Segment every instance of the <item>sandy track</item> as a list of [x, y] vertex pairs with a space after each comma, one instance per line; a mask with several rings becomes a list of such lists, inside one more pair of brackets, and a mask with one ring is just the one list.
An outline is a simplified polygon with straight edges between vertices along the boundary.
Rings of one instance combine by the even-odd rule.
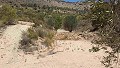
[[18, 58], [19, 58], [17, 62], [14, 64], [13, 63], [9, 65], [13, 65], [11, 68], [14, 66], [14, 68], [104, 68], [104, 66], [100, 63], [100, 59], [101, 61], [103, 54], [104, 56], [104, 51], [100, 51], [96, 53], [90, 53], [88, 50], [90, 49], [88, 48], [92, 46], [91, 42], [85, 41], [86, 40], [78, 41], [67, 41], [69, 40], [63, 41], [59, 41], [59, 40], [57, 41], [58, 47], [58, 48], [54, 51], [58, 53], [50, 55], [49, 55], [43, 58], [41, 58], [37, 59], [37, 56], [39, 55], [25, 55], [21, 53], [20, 52]]
[[82, 40], [77, 41], [71, 40], [64, 40], [62, 41], [58, 40], [57, 43], [58, 46], [57, 47], [54, 51], [58, 53], [55, 54], [46, 56], [46, 57], [37, 59], [38, 55], [39, 54], [31, 55], [26, 55], [22, 52], [17, 52], [17, 50], [19, 43], [20, 40], [22, 35], [22, 31], [26, 31], [29, 27], [30, 26], [22, 25], [12, 25], [14, 26], [9, 26], [4, 33], [1, 39], [0, 40], [0, 68], [105, 68], [103, 67], [105, 66], [101, 65], [100, 60], [101, 60], [103, 55], [104, 55], [104, 51], [100, 51], [96, 53], [90, 53], [89, 51], [89, 47], [90, 49], [93, 45], [90, 41]]
[[7, 68], [5, 67], [3, 66], [6, 66], [6, 64], [13, 63], [16, 61], [17, 57], [17, 50], [19, 43], [20, 40], [22, 35], [22, 32], [27, 30], [29, 27], [30, 26], [23, 25], [17, 24], [19, 25], [12, 25], [8, 27], [7, 28], [4, 32], [2, 37], [0, 39], [0, 53], [1, 51], [0, 56], [0, 68], [2, 67], [3, 68]]

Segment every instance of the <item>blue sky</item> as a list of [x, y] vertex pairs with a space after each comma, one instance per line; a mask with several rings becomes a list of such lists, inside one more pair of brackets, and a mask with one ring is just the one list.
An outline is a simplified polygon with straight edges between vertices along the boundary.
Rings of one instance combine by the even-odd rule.
[[64, 1], [74, 2], [81, 1], [79, 0], [66, 0]]
[[[86, 1], [84, 0], [63, 0], [66, 1], [73, 2], [82, 1]], [[109, 0], [105, 0], [103, 1], [109, 2]]]

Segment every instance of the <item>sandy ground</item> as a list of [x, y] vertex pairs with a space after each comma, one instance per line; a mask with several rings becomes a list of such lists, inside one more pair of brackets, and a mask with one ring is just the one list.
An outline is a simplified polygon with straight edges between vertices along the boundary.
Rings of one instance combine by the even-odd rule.
[[17, 24], [19, 25], [14, 25], [7, 27], [7, 28], [4, 32], [2, 37], [0, 39], [0, 53], [1, 51], [0, 56], [0, 68], [2, 67], [3, 68], [7, 68], [3, 66], [7, 66], [5, 65], [8, 64], [12, 62], [16, 61], [17, 51], [17, 50], [19, 43], [20, 40], [22, 35], [22, 31], [26, 31], [28, 27], [29, 26], [23, 25]]
[[96, 53], [93, 53], [89, 52], [89, 48], [93, 48], [91, 47], [95, 45], [90, 42], [91, 41], [84, 40], [80, 40], [76, 41], [72, 40], [56, 40], [57, 48], [53, 51], [57, 53], [53, 54], [49, 54], [48, 56], [44, 57], [39, 57], [39, 59], [37, 58], [38, 56], [38, 54], [32, 55], [26, 55], [22, 52], [18, 52], [18, 48], [17, 50], [22, 34], [22, 31], [26, 31], [29, 27], [30, 26], [22, 25], [12, 25], [14, 26], [9, 26], [4, 32], [2, 38], [0, 38], [0, 68], [104, 68], [104, 67], [100, 62], [102, 58], [103, 55], [104, 57], [104, 51], [102, 51], [102, 50]]

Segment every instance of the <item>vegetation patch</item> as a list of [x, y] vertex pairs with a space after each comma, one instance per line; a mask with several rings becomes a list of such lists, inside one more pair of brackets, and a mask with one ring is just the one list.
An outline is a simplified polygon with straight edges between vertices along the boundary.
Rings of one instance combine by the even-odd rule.
[[[19, 49], [23, 50], [26, 54], [29, 53], [35, 54], [34, 53], [34, 51], [37, 51], [38, 52], [42, 50], [39, 50], [41, 46], [43, 46], [44, 45], [48, 50], [54, 48], [54, 41], [53, 36], [54, 38], [54, 33], [51, 31], [47, 29], [45, 29], [41, 28], [43, 27], [39, 28], [40, 26], [36, 28], [29, 28], [27, 33], [24, 33], [23, 31], [22, 41], [21, 39]], [[39, 44], [36, 42], [40, 40], [43, 40], [40, 42], [38, 42], [42, 44]]]
[[64, 29], [69, 31], [70, 32], [71, 32], [75, 29], [77, 25], [77, 21], [75, 16], [71, 15], [67, 16], [66, 16], [63, 22]]

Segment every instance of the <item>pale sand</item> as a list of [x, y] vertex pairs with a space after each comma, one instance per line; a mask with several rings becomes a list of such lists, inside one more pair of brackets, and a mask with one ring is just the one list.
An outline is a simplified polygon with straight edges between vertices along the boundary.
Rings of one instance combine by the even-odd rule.
[[89, 52], [89, 48], [92, 48], [93, 44], [89, 41], [83, 40], [76, 41], [72, 40], [67, 40], [59, 41], [58, 39], [57, 44], [57, 48], [53, 51], [58, 53], [55, 54], [46, 56], [47, 57], [37, 59], [38, 55], [39, 54], [31, 55], [26, 55], [22, 52], [17, 52], [19, 43], [20, 40], [22, 35], [22, 31], [26, 31], [29, 27], [30, 26], [22, 25], [12, 25], [14, 26], [9, 26], [4, 33], [4, 34], [0, 40], [0, 68], [104, 68], [104, 64], [103, 66], [100, 62], [102, 60], [102, 56], [104, 56], [104, 51], [102, 51], [102, 50], [96, 53], [91, 53]]

